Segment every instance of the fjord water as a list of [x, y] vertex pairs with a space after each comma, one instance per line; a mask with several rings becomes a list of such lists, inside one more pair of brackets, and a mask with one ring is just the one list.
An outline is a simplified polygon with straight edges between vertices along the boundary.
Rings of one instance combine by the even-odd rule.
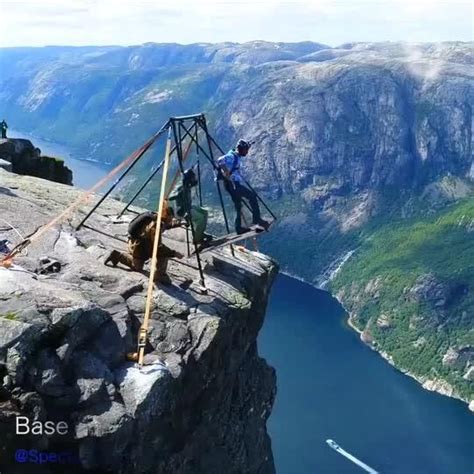
[[277, 370], [277, 398], [268, 424], [276, 466], [277, 474], [356, 474], [364, 471], [328, 447], [325, 440], [329, 438], [334, 440], [343, 448], [382, 474], [472, 474], [474, 470], [474, 414], [469, 411], [466, 404], [425, 390], [414, 380], [398, 371], [360, 341], [358, 334], [346, 326], [344, 308], [328, 294], [292, 278], [280, 274], [273, 287], [264, 324], [259, 339], [259, 353]]
[[41, 154], [45, 156], [50, 156], [63, 159], [67, 167], [73, 171], [73, 184], [78, 187], [85, 189], [89, 189], [98, 181], [107, 174], [107, 168], [96, 163], [75, 158], [71, 154], [70, 150], [65, 146], [33, 136], [25, 132], [9, 129], [8, 136], [12, 138], [23, 138], [31, 141], [33, 145], [41, 150]]

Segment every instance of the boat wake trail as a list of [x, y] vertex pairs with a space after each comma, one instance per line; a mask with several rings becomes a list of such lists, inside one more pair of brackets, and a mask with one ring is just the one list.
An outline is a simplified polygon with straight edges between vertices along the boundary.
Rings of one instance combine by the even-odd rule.
[[337, 452], [348, 459], [352, 462], [360, 467], [370, 474], [380, 474], [375, 470], [352, 455], [343, 449], [334, 441], [330, 439], [325, 440], [329, 446]]

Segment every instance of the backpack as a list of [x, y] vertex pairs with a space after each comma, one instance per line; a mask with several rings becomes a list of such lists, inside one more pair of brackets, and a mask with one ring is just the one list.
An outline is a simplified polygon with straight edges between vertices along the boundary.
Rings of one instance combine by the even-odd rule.
[[[225, 166], [225, 158], [226, 154], [217, 159], [218, 166], [217, 177], [217, 179], [223, 179], [224, 177], [223, 173], [222, 172], [222, 167]], [[232, 175], [239, 167], [238, 154], [234, 151], [232, 151], [233, 157], [233, 162], [232, 167], [230, 170], [230, 175]]]
[[156, 212], [147, 211], [147, 212], [142, 213], [135, 217], [129, 224], [128, 229], [128, 233], [131, 238], [135, 239], [139, 238], [141, 233], [145, 227], [151, 222], [157, 218]]

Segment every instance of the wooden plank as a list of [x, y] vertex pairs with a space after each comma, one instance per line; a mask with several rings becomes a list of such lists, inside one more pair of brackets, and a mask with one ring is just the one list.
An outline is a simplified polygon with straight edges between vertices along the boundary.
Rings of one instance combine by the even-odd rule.
[[264, 229], [258, 226], [250, 226], [251, 231], [241, 234], [232, 233], [222, 237], [213, 240], [208, 243], [203, 247], [199, 248], [199, 253], [203, 253], [220, 248], [225, 247], [223, 246], [234, 244], [240, 241], [250, 238], [258, 236], [266, 232]]

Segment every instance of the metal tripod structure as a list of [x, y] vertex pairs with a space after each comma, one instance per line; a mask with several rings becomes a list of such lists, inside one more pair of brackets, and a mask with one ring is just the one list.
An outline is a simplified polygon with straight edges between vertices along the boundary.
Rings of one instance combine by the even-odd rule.
[[[191, 144], [195, 145], [198, 157], [202, 155], [209, 163], [214, 171], [218, 173], [218, 167], [215, 161], [214, 146], [221, 155], [225, 153], [208, 131], [207, 123], [204, 113], [185, 116], [171, 117], [153, 137], [153, 141], [146, 149], [142, 148], [135, 158], [77, 226], [77, 230], [84, 226], [89, 218], [135, 166], [154, 142], [158, 140], [165, 132], [171, 130], [173, 142], [170, 152], [170, 156], [175, 152], [177, 156], [180, 174], [184, 173], [184, 158], [183, 143], [189, 138]], [[132, 212], [129, 208], [142, 193], [164, 165], [164, 158], [140, 186], [118, 215], [119, 218], [127, 211]], [[220, 181], [216, 179], [216, 185], [227, 234], [230, 234], [229, 222], [225, 208]], [[196, 243], [194, 227], [190, 218], [189, 225], [191, 229], [194, 248], [194, 253], [197, 258], [201, 281], [204, 287], [204, 278], [201, 261]], [[245, 184], [254, 192], [257, 198], [274, 219], [277, 218], [264, 201], [255, 191], [248, 182], [244, 180]], [[200, 205], [202, 205], [201, 176], [201, 166], [198, 158], [197, 166]], [[199, 132], [204, 136], [203, 140], [199, 141]], [[187, 210], [189, 216], [191, 210]], [[248, 207], [247, 202], [243, 203]]]
[[[118, 215], [118, 217], [122, 216], [145, 189], [163, 166], [163, 171], [160, 196], [158, 204], [157, 229], [155, 233], [144, 320], [138, 336], [137, 352], [130, 357], [142, 366], [144, 361], [145, 348], [147, 341], [153, 298], [154, 275], [157, 262], [161, 221], [165, 199], [167, 198], [167, 176], [172, 154], [176, 153], [180, 172], [182, 179], [185, 171], [184, 164], [192, 145], [196, 146], [199, 203], [202, 207], [201, 172], [200, 155], [204, 156], [211, 166], [214, 172], [218, 172], [218, 167], [215, 162], [213, 149], [213, 145], [224, 155], [223, 150], [209, 133], [205, 116], [200, 114], [176, 117], [171, 117], [160, 129], [136, 154], [125, 170], [87, 214], [75, 229], [79, 230], [119, 184], [157, 140], [167, 132], [166, 152], [164, 158], [140, 186]], [[194, 224], [191, 215], [191, 204], [188, 202], [187, 217], [187, 230], [189, 226], [192, 234], [192, 239], [200, 277], [200, 285], [205, 289], [204, 275], [199, 248], [196, 240]], [[230, 234], [229, 225], [219, 180], [215, 181], [227, 233]], [[260, 196], [255, 192], [258, 199], [275, 220], [275, 216]], [[188, 144], [185, 151], [183, 151], [183, 144], [188, 140]], [[200, 143], [199, 132], [204, 136], [204, 140]], [[168, 190], [168, 195], [176, 179], [176, 177]], [[253, 188], [246, 182], [247, 186], [254, 192]], [[190, 256], [189, 249], [189, 237], [188, 240], [188, 256]], [[88, 226], [91, 230], [96, 230]]]

